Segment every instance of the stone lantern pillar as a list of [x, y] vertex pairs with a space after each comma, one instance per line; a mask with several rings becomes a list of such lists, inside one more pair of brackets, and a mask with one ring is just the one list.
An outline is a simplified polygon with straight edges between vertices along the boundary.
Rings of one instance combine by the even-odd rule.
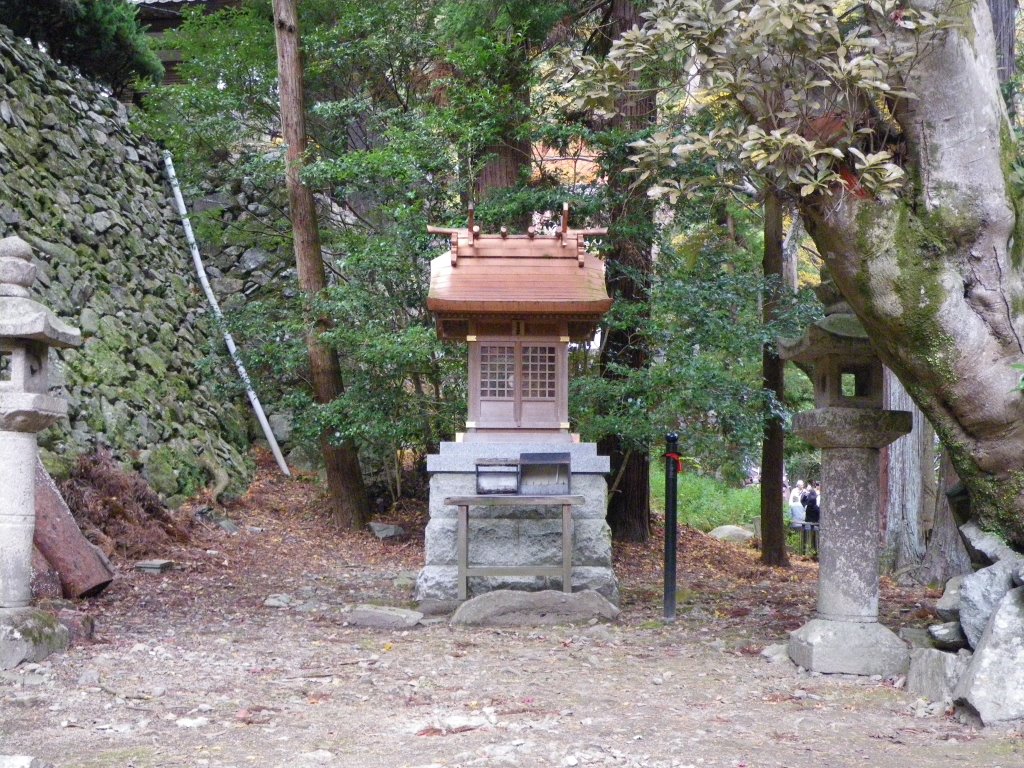
[[794, 432], [822, 452], [822, 504], [819, 540], [819, 581], [816, 617], [792, 634], [788, 647], [791, 660], [805, 668], [816, 672], [890, 676], [905, 670], [909, 660], [907, 646], [889, 629], [878, 623], [879, 574], [879, 485], [880, 449], [911, 431], [911, 413], [883, 409], [882, 366], [871, 347], [864, 328], [844, 303], [838, 303], [826, 310], [826, 316], [811, 326], [800, 340], [780, 343], [782, 358], [794, 361], [813, 377], [816, 409], [794, 415]]
[[80, 332], [57, 319], [47, 308], [30, 298], [29, 289], [37, 277], [30, 246], [18, 237], [0, 239], [0, 669], [12, 667], [26, 659], [39, 660], [56, 648], [66, 647], [66, 631], [44, 613], [29, 608], [31, 597], [33, 539], [35, 523], [35, 473], [37, 450], [36, 433], [51, 425], [66, 413], [66, 403], [48, 394], [48, 351], [50, 346], [75, 346], [81, 343]]

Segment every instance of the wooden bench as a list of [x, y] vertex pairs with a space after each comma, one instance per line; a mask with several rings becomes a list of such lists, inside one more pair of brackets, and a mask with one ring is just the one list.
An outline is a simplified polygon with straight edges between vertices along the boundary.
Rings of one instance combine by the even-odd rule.
[[[446, 497], [443, 503], [458, 507], [458, 598], [464, 601], [468, 595], [468, 577], [473, 576], [512, 576], [519, 575], [542, 576], [562, 576], [563, 592], [572, 593], [572, 563], [573, 539], [572, 506], [582, 504], [586, 498], [580, 495], [553, 495], [549, 496], [533, 495], [490, 494]], [[468, 560], [469, 537], [468, 532], [469, 506], [496, 507], [560, 506], [562, 514], [562, 565], [556, 566], [470, 566]]]

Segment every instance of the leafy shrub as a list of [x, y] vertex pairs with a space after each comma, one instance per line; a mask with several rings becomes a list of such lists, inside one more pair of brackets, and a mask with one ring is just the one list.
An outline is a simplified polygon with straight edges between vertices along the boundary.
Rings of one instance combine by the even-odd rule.
[[[760, 515], [760, 489], [756, 486], [735, 488], [709, 477], [684, 472], [677, 478], [677, 509], [679, 522], [705, 532], [724, 524], [749, 524]], [[651, 481], [652, 487], [652, 506], [664, 511], [665, 490], [664, 467], [654, 461]]]
[[0, 0], [0, 23], [10, 27], [14, 33], [46, 47], [51, 56], [69, 66], [77, 67], [84, 75], [95, 78], [107, 84], [117, 93], [126, 89], [135, 77], [158, 80], [163, 77], [163, 68], [136, 16], [136, 8], [123, 0]]

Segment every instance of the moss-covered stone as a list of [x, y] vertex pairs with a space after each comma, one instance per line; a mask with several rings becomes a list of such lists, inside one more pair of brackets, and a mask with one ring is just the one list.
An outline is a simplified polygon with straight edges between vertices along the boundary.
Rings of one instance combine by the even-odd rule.
[[[133, 132], [124, 108], [83, 78], [54, 64], [45, 54], [0, 30], [0, 82], [7, 83], [0, 98], [12, 120], [0, 119], [0, 237], [17, 233], [33, 246], [42, 277], [35, 287], [37, 297], [63, 318], [89, 326], [83, 348], [61, 352], [70, 418], [44, 436], [47, 465], [57, 474], [98, 444], [108, 444], [119, 461], [148, 469], [163, 495], [191, 494], [205, 483], [205, 475], [195, 460], [195, 448], [181, 438], [185, 435], [222, 455], [241, 456], [247, 448], [247, 434], [237, 427], [248, 407], [243, 397], [221, 398], [195, 371], [209, 364], [208, 351], [216, 330], [195, 320], [206, 311], [194, 282], [192, 260], [166, 184], [159, 148]], [[244, 484], [252, 469], [243, 459], [225, 466], [234, 483]]]

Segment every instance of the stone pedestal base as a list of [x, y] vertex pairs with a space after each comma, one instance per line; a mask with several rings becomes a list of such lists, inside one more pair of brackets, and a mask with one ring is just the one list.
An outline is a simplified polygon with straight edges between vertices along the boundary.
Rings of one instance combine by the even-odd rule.
[[812, 620], [791, 634], [788, 649], [789, 656], [794, 663], [808, 670], [823, 673], [892, 676], [906, 672], [909, 664], [909, 651], [905, 643], [889, 629], [876, 622], [856, 622], [819, 619]]
[[[572, 591], [595, 590], [616, 605], [619, 601], [618, 584], [612, 568], [611, 537], [606, 518], [608, 457], [598, 456], [593, 443], [507, 442], [497, 443], [442, 443], [439, 455], [428, 456], [428, 470], [431, 474], [430, 497], [430, 518], [425, 535], [425, 565], [417, 579], [415, 598], [418, 602], [453, 601], [458, 599], [457, 558], [457, 507], [443, 505], [446, 497], [476, 494], [475, 460], [517, 458], [521, 452], [567, 452], [571, 454], [571, 494], [584, 496], [587, 501], [573, 509], [574, 543], [572, 557]], [[469, 563], [488, 566], [561, 565], [561, 508], [475, 507], [470, 509], [469, 532]], [[471, 596], [500, 589], [535, 591], [562, 589], [561, 577], [523, 576], [471, 577], [468, 585]]]
[[36, 662], [43, 660], [52, 653], [67, 650], [69, 642], [68, 630], [49, 614], [35, 608], [16, 608], [14, 609], [0, 609], [0, 670], [10, 669], [25, 661]]

